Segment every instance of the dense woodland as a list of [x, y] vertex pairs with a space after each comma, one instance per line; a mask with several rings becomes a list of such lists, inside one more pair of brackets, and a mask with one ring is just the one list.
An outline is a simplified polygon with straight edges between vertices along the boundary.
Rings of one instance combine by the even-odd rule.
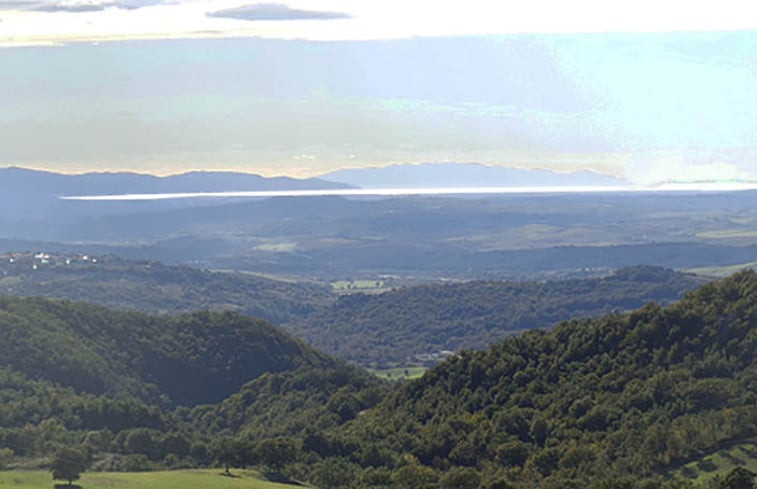
[[728, 279], [706, 285], [670, 306], [647, 305], [635, 311], [561, 323], [551, 330], [536, 330], [506, 339], [481, 352], [464, 351], [427, 372], [422, 379], [402, 384], [386, 384], [365, 372], [321, 354], [273, 326], [229, 312], [204, 312], [164, 318], [57, 300], [1, 298], [0, 302], [0, 456], [10, 466], [45, 466], [62, 447], [73, 447], [85, 454], [92, 469], [145, 470], [161, 467], [234, 466], [257, 465], [278, 478], [308, 481], [321, 488], [524, 487], [686, 487], [660, 478], [667, 468], [715, 450], [724, 444], [757, 436], [757, 273], [744, 271]]
[[664, 304], [680, 298], [683, 293], [703, 283], [703, 278], [658, 267], [639, 266], [620, 270], [607, 277], [533, 282], [477, 281], [451, 284], [405, 287], [377, 295], [355, 294], [342, 296], [333, 306], [320, 309], [306, 319], [293, 324], [291, 330], [318, 348], [354, 363], [369, 367], [386, 367], [411, 364], [434, 364], [440, 351], [457, 351], [461, 349], [481, 349], [512, 334], [530, 329], [550, 327], [559, 321], [573, 318], [596, 317], [616, 311], [632, 310], [652, 301]]
[[[326, 400], [340, 388], [376, 388], [381, 384], [376, 378], [318, 352], [268, 323], [231, 312], [199, 312], [172, 317], [157, 317], [131, 312], [119, 312], [88, 304], [37, 298], [24, 299], [0, 297], [0, 331], [5, 339], [0, 344], [0, 448], [29, 463], [51, 455], [60, 446], [83, 444], [96, 459], [98, 468], [133, 470], [177, 465], [190, 466], [213, 464], [211, 434], [228, 425], [220, 416], [221, 406], [231, 405], [235, 398], [261, 386], [280, 390], [280, 381], [287, 378], [307, 391], [303, 395], [316, 392]], [[289, 416], [299, 405], [279, 413], [278, 405], [269, 409], [270, 398], [261, 396], [261, 421], [272, 415]], [[326, 402], [307, 400], [317, 404], [318, 416], [327, 416]], [[224, 401], [221, 405], [192, 408], [201, 404]], [[295, 395], [295, 389], [286, 388], [286, 396]], [[313, 381], [320, 376], [322, 384]]]
[[53, 255], [41, 259], [29, 253], [10, 255], [0, 262], [0, 294], [20, 296], [41, 296], [90, 302], [114, 308], [163, 315], [206, 309], [231, 310], [279, 324], [321, 350], [355, 364], [371, 368], [439, 363], [440, 351], [456, 351], [463, 348], [480, 349], [517, 332], [538, 327], [549, 327], [559, 321], [573, 318], [596, 317], [612, 312], [635, 309], [650, 301], [667, 304], [704, 282], [703, 278], [658, 267], [637, 266], [620, 270], [607, 277], [533, 282], [477, 281], [398, 288], [381, 294], [355, 293], [338, 297], [325, 285], [274, 280], [242, 273], [211, 272], [184, 266], [166, 265], [156, 261], [126, 260], [112, 256]]
[[205, 309], [232, 310], [278, 324], [299, 320], [333, 301], [328, 287], [312, 283], [279, 281], [242, 273], [212, 272], [184, 266], [171, 266], [152, 260], [127, 260], [113, 256], [86, 256], [79, 254], [51, 254], [12, 253], [0, 259], [0, 294], [18, 296], [41, 296], [89, 302], [119, 309], [131, 310], [161, 315]]
[[441, 478], [453, 468], [474, 467], [485, 479], [502, 481], [503, 486], [584, 487], [592, 480], [613, 477], [637, 478], [652, 477], [670, 465], [707, 452], [725, 442], [757, 435], [757, 275], [751, 271], [704, 287], [665, 309], [653, 303], [631, 313], [609, 315], [600, 319], [564, 322], [551, 331], [533, 331], [506, 340], [482, 352], [464, 352], [427, 373], [421, 380], [405, 385], [355, 425], [343, 431], [344, 436], [373, 441], [379, 451], [410, 454], [419, 466]]

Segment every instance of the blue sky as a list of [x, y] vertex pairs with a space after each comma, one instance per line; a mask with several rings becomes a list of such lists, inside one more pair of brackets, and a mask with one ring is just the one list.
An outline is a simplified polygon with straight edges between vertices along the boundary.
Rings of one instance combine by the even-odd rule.
[[[309, 10], [302, 5], [240, 9], [229, 3], [205, 5], [205, 11], [254, 17], [258, 20], [209, 19], [254, 25], [275, 25], [278, 39], [241, 35], [223, 39], [167, 39], [100, 41], [96, 38], [45, 46], [0, 48], [0, 165], [16, 165], [75, 171], [124, 169], [169, 174], [192, 169], [234, 169], [266, 174], [313, 175], [339, 168], [413, 162], [454, 161], [568, 170], [591, 169], [645, 183], [663, 180], [757, 180], [757, 30], [645, 32], [530, 32], [476, 33], [475, 22], [436, 31], [415, 36], [388, 33], [379, 39], [290, 39], [281, 32], [327, 32], [334, 22], [347, 24], [360, 16], [337, 2]], [[63, 12], [14, 7], [0, 0], [0, 38], [7, 20], [47, 15], [128, 16], [164, 6], [72, 7]], [[297, 17], [259, 20], [260, 15]]]

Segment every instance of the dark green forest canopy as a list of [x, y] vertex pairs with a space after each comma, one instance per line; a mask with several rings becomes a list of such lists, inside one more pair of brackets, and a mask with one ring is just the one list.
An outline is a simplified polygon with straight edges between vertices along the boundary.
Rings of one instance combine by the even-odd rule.
[[[0, 298], [0, 448], [9, 447], [19, 458], [50, 456], [59, 445], [82, 445], [94, 455], [95, 468], [124, 470], [215, 465], [273, 464], [277, 471], [323, 488], [363, 488], [474, 487], [480, 481], [485, 488], [653, 488], [666, 484], [659, 478], [666, 470], [730, 444], [757, 437], [757, 272], [746, 272], [705, 285], [667, 308], [652, 303], [632, 312], [562, 322], [551, 330], [536, 330], [507, 338], [480, 352], [464, 351], [428, 371], [422, 379], [402, 384], [383, 384], [365, 372], [317, 352], [266, 323], [233, 314], [204, 312], [170, 318], [159, 318], [64, 301]], [[177, 399], [191, 395], [195, 402], [215, 383], [228, 388], [215, 402], [185, 408]], [[269, 446], [281, 447], [288, 459], [261, 462], [260, 451]], [[234, 371], [255, 372], [265, 358], [267, 370], [241, 380]], [[64, 366], [70, 374], [57, 378], [53, 365]], [[190, 372], [176, 386], [176, 372]]]
[[387, 386], [374, 376], [318, 352], [269, 323], [230, 312], [199, 312], [171, 317], [156, 317], [137, 313], [113, 311], [99, 306], [53, 299], [0, 297], [0, 440], [0, 449], [10, 449], [20, 460], [51, 456], [58, 446], [82, 446], [95, 456], [95, 468], [113, 470], [204, 466], [216, 463], [213, 440], [244, 423], [257, 427], [258, 436], [298, 435], [316, 419], [314, 426], [334, 427], [355, 416], [358, 411], [376, 403]]
[[126, 260], [112, 256], [85, 257], [81, 255], [16, 253], [0, 261], [0, 293], [18, 296], [40, 296], [85, 301], [119, 309], [164, 315], [203, 309], [231, 310], [280, 324], [322, 350], [356, 364], [368, 367], [386, 367], [438, 363], [441, 351], [456, 351], [462, 348], [481, 349], [513, 333], [536, 327], [548, 327], [561, 320], [580, 317], [596, 317], [610, 312], [634, 309], [650, 301], [665, 303], [678, 299], [685, 290], [692, 289], [703, 283], [703, 278], [662, 268], [641, 266], [623, 269], [603, 278], [526, 282], [481, 281], [402, 288], [378, 295], [352, 294], [337, 299], [326, 287], [312, 283], [284, 282], [241, 273], [210, 272], [185, 266], [169, 266], [156, 261]]
[[0, 261], [0, 294], [19, 296], [40, 296], [89, 302], [114, 308], [162, 315], [206, 309], [231, 310], [276, 323], [298, 320], [312, 313], [316, 308], [330, 304], [334, 300], [329, 288], [312, 283], [279, 281], [242, 273], [213, 272], [185, 266], [166, 265], [156, 261], [127, 260], [112, 256], [91, 256], [58, 254], [30, 253], [6, 253]]
[[49, 299], [0, 297], [0, 333], [4, 340], [0, 344], [0, 366], [37, 380], [44, 380], [82, 392], [112, 396], [127, 395], [151, 402], [191, 405], [219, 401], [238, 390], [240, 386], [266, 372], [289, 370], [302, 366], [317, 368], [332, 366], [338, 363], [264, 321], [229, 312], [199, 312], [171, 317], [157, 317], [136, 313], [113, 311], [99, 306]]
[[482, 281], [403, 288], [376, 295], [358, 294], [343, 296], [334, 304], [293, 325], [291, 330], [318, 348], [357, 364], [368, 367], [385, 367], [418, 363], [436, 364], [435, 355], [444, 350], [455, 352], [462, 348], [481, 349], [516, 332], [539, 327], [549, 327], [561, 320], [585, 317], [597, 317], [611, 312], [635, 309], [651, 301], [665, 304], [680, 298], [684, 291], [696, 288], [704, 282], [703, 278], [658, 267], [641, 266], [624, 269], [604, 278], [525, 282]]
[[666, 309], [652, 303], [634, 312], [562, 323], [550, 331], [532, 331], [507, 339], [482, 352], [464, 352], [427, 372], [423, 378], [403, 385], [357, 423], [344, 427], [341, 436], [358, 444], [371, 444], [379, 451], [410, 454], [421, 464], [442, 473], [452, 467], [473, 467], [490, 480], [500, 479], [521, 487], [586, 487], [587, 481], [611, 476], [637, 479], [652, 476], [672, 464], [698, 457], [724, 443], [757, 435], [757, 273], [743, 272], [723, 281], [709, 283]]

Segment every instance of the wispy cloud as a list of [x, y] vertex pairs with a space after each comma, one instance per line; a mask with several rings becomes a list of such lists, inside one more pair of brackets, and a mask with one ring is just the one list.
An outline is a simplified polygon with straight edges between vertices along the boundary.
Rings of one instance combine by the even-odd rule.
[[111, 8], [130, 10], [138, 9], [144, 7], [165, 3], [165, 0], [107, 0], [101, 1], [93, 0], [87, 1], [49, 0], [0, 0], [0, 10], [21, 10], [41, 12], [68, 12], [72, 13], [83, 12], [96, 12]]
[[340, 19], [351, 18], [348, 14], [340, 12], [309, 10], [292, 8], [286, 5], [277, 3], [258, 3], [210, 12], [206, 15], [212, 17], [229, 18], [233, 19], [253, 21], [271, 21], [294, 20], [317, 20]]
[[24, 10], [29, 9], [39, 4], [39, 0], [0, 0], [0, 11], [7, 10]]

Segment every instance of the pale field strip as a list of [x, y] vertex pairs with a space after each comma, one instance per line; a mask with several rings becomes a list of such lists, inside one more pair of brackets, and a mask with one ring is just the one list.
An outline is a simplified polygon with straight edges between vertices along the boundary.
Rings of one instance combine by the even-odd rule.
[[348, 189], [292, 190], [241, 191], [131, 194], [87, 195], [61, 196], [63, 200], [94, 201], [130, 201], [205, 198], [249, 198], [294, 197], [342, 196], [351, 197], [383, 197], [422, 195], [487, 195], [510, 194], [576, 194], [599, 193], [656, 193], [679, 192], [729, 192], [757, 190], [757, 182], [746, 182], [744, 183], [669, 183], [651, 186], [534, 186], [464, 187], [425, 187], [403, 188], [378, 188], [374, 189], [362, 188]]

